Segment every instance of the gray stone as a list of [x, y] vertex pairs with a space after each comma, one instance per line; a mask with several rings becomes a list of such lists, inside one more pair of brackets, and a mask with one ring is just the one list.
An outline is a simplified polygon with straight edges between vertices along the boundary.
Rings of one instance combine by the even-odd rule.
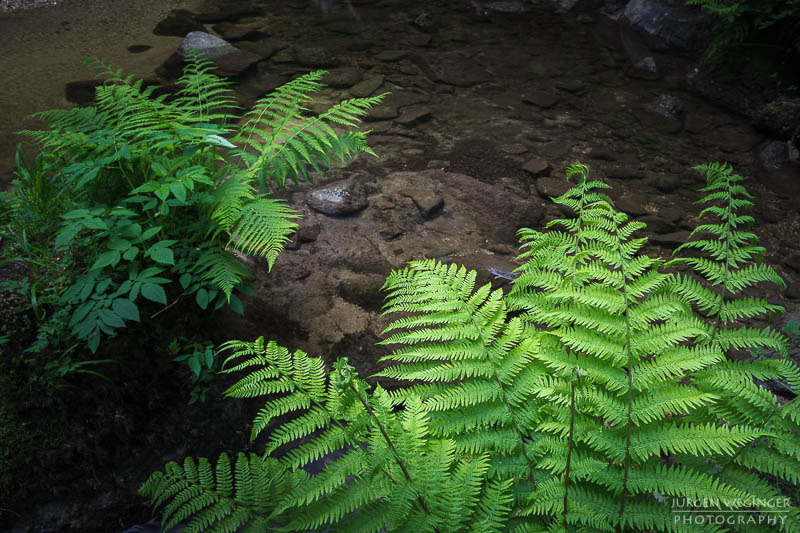
[[527, 147], [520, 143], [511, 143], [509, 144], [505, 144], [498, 146], [498, 151], [508, 154], [515, 155], [519, 155], [524, 153], [528, 151]]
[[703, 50], [710, 36], [710, 17], [700, 9], [684, 6], [684, 0], [630, 0], [627, 5], [623, 14], [622, 20], [637, 30], [649, 36], [652, 45], [658, 45], [662, 48], [673, 48], [692, 53], [698, 53]]
[[728, 152], [747, 152], [754, 148], [761, 140], [761, 137], [748, 127], [732, 126], [724, 126], [713, 132], [713, 138], [723, 151]]
[[632, 216], [637, 217], [642, 216], [647, 214], [647, 210], [644, 207], [647, 201], [647, 198], [635, 192], [627, 196], [621, 197], [615, 200], [615, 207], [619, 210]]
[[785, 142], [773, 141], [768, 141], [761, 146], [758, 152], [759, 160], [764, 168], [772, 170], [778, 169], [790, 161], [790, 155], [789, 144]]
[[314, 68], [325, 68], [337, 66], [340, 61], [326, 49], [319, 47], [299, 47], [294, 50], [294, 59], [302, 65]]
[[344, 180], [329, 184], [311, 191], [306, 195], [306, 202], [312, 209], [326, 215], [337, 216], [353, 214], [366, 208], [368, 204], [365, 191], [363, 186], [351, 180]]
[[215, 73], [224, 76], [235, 76], [243, 72], [262, 59], [259, 55], [243, 50], [237, 50], [232, 53], [214, 57], [212, 60], [217, 67]]
[[541, 196], [549, 198], [561, 196], [571, 188], [571, 184], [566, 179], [562, 179], [547, 177], [541, 177], [536, 180], [534, 184], [535, 191]]
[[370, 109], [368, 113], [364, 118], [365, 121], [375, 121], [392, 119], [398, 116], [398, 111], [396, 106], [384, 103]]
[[681, 180], [679, 176], [671, 174], [661, 174], [656, 177], [655, 181], [655, 185], [657, 189], [663, 192], [669, 193], [674, 191], [680, 188], [681, 184]]
[[371, 95], [383, 85], [385, 78], [382, 74], [359, 82], [352, 86], [349, 90], [350, 94], [355, 97], [367, 97]]
[[411, 198], [414, 203], [419, 210], [424, 219], [428, 220], [432, 218], [443, 208], [444, 202], [443, 198], [432, 189], [422, 188], [412, 188], [400, 191], [400, 193]]
[[415, 60], [422, 71], [433, 81], [463, 87], [467, 87], [492, 80], [492, 77], [486, 68], [474, 59], [467, 56], [457, 51], [447, 51], [427, 54], [423, 57], [416, 57]]
[[656, 99], [645, 105], [647, 109], [655, 113], [668, 118], [677, 119], [679, 118], [683, 110], [683, 102], [677, 97], [672, 95], [660, 94]]
[[657, 215], [648, 215], [637, 218], [637, 220], [647, 224], [646, 230], [658, 234], [667, 234], [675, 231], [676, 228], [675, 224]]
[[402, 108], [398, 116], [395, 118], [396, 122], [408, 127], [412, 127], [417, 125], [432, 118], [431, 108], [423, 105], [416, 105], [414, 106], [409, 106]]
[[605, 173], [608, 178], [625, 179], [640, 179], [644, 177], [644, 173], [637, 167], [626, 165], [614, 165], [606, 168]]
[[625, 71], [626, 75], [632, 78], [640, 79], [650, 81], [658, 80], [660, 77], [660, 73], [654, 58], [651, 56], [646, 56], [632, 63]]
[[527, 161], [523, 164], [521, 168], [530, 174], [535, 177], [541, 176], [548, 173], [551, 168], [550, 164], [545, 159], [539, 158], [534, 158]]
[[686, 242], [689, 238], [690, 231], [682, 230], [664, 234], [654, 234], [649, 237], [649, 241], [652, 243], [670, 248], [674, 248]]
[[586, 86], [584, 82], [578, 79], [567, 79], [565, 80], [560, 80], [555, 83], [555, 87], [560, 90], [570, 93], [579, 93], [585, 90]]
[[182, 56], [187, 56], [191, 50], [195, 50], [199, 53], [208, 58], [216, 57], [237, 52], [237, 48], [226, 41], [218, 37], [202, 31], [193, 31], [186, 36], [176, 51]]
[[351, 87], [361, 81], [363, 74], [361, 70], [357, 68], [348, 67], [344, 68], [331, 70], [322, 80], [326, 85], [335, 88], [346, 88]]
[[554, 106], [557, 102], [557, 98], [551, 92], [536, 90], [532, 90], [525, 93], [522, 97], [523, 103], [534, 105], [544, 109], [548, 109]]

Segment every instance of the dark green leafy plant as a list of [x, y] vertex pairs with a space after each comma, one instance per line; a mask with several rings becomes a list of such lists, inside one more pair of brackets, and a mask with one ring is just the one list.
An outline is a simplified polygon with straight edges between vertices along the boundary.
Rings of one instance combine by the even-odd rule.
[[168, 346], [168, 350], [174, 361], [185, 364], [190, 371], [193, 388], [190, 394], [189, 405], [199, 402], [204, 403], [210, 384], [214, 379], [219, 369], [219, 362], [216, 356], [213, 343], [209, 342], [199, 342], [182, 337], [173, 339]]
[[724, 0], [685, 0], [686, 5], [698, 7], [715, 15], [716, 19], [713, 37], [705, 53], [704, 62], [711, 64], [718, 64], [738, 46], [759, 34], [763, 35], [768, 32], [774, 33], [777, 28], [783, 36], [777, 40], [783, 42], [782, 46], [787, 50], [798, 42], [797, 30], [800, 26], [800, 0], [742, 0], [733, 2]]
[[337, 160], [345, 161], [360, 151], [372, 153], [366, 143], [366, 133], [354, 130], [361, 116], [383, 96], [346, 100], [315, 117], [304, 107], [321, 87], [325, 71], [310, 72], [258, 101], [241, 126], [236, 126], [234, 98], [228, 82], [212, 73], [213, 62], [192, 54], [178, 83], [179, 91], [171, 96], [92, 57], [86, 61], [107, 80], [96, 90], [97, 106], [44, 112], [34, 115], [48, 124], [46, 130], [21, 132], [45, 151], [30, 164], [20, 154], [14, 215], [10, 225], [22, 244], [15, 249], [14, 259], [27, 262], [36, 278], [31, 284], [47, 294], [46, 307], [67, 311], [68, 319], [51, 323], [54, 335], [84, 342], [94, 353], [104, 336], [113, 336], [116, 330], [143, 319], [141, 301], [167, 306], [188, 295], [204, 310], [229, 305], [238, 312], [244, 311], [238, 294], [248, 293], [249, 270], [241, 255], [263, 256], [269, 269], [295, 229], [298, 213], [268, 193], [270, 181], [282, 187], [286, 182], [309, 178], [307, 167], [319, 170]]
[[[800, 514], [774, 482], [800, 482], [800, 414], [795, 400], [783, 401], [758, 383], [780, 379], [796, 392], [800, 386], [800, 370], [786, 358], [786, 339], [774, 331], [732, 326], [737, 319], [780, 310], [764, 300], [738, 297], [741, 290], [761, 281], [782, 283], [770, 268], [753, 262], [758, 251], [753, 234], [740, 228], [750, 220], [738, 210], [750, 206], [738, 177], [721, 164], [701, 167], [708, 177], [705, 216], [718, 215], [718, 223], [701, 226], [695, 235], [708, 230], [716, 239], [691, 241], [682, 249], [699, 251], [703, 256], [677, 259], [697, 268], [701, 279], [662, 271], [663, 261], [640, 253], [646, 239], [635, 235], [645, 224], [627, 219], [601, 191], [608, 186], [588, 179], [588, 168], [576, 163], [566, 172], [578, 185], [554, 201], [574, 210], [576, 217], [550, 222], [548, 231], [521, 230], [523, 266], [508, 295], [488, 285], [475, 289], [475, 272], [430, 261], [415, 262], [388, 277], [386, 313], [402, 313], [388, 328], [385, 343], [401, 346], [386, 359], [395, 363], [378, 375], [412, 382], [391, 393], [361, 381], [343, 358], [327, 373], [321, 360], [262, 341], [228, 343], [230, 372], [247, 372], [227, 393], [228, 397], [266, 397], [253, 425], [253, 439], [269, 429], [264, 458], [240, 455], [233, 477], [228, 457], [220, 457], [215, 480], [210, 463], [189, 459], [152, 475], [141, 491], [163, 510], [166, 527], [187, 521], [189, 531], [322, 531], [517, 531], [799, 531]], [[756, 361], [729, 360], [735, 350], [753, 346], [771, 347], [775, 355]], [[718, 502], [715, 509], [676, 508], [675, 501]], [[756, 520], [728, 520], [731, 509]], [[280, 495], [271, 492], [277, 483], [290, 488]]]

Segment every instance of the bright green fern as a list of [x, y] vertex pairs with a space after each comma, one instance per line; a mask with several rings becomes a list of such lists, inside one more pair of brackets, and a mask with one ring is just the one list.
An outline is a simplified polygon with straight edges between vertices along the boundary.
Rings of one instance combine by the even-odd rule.
[[[268, 510], [271, 523], [282, 531], [503, 531], [515, 532], [608, 531], [800, 531], [800, 512], [779, 483], [796, 484], [800, 478], [797, 402], [783, 403], [760, 383], [782, 378], [795, 392], [800, 385], [798, 366], [782, 357], [786, 339], [769, 330], [731, 328], [734, 320], [780, 309], [762, 300], [733, 298], [737, 292], [757, 281], [780, 281], [769, 268], [752, 264], [757, 252], [753, 235], [739, 227], [750, 221], [736, 210], [750, 205], [737, 177], [719, 164], [702, 167], [710, 175], [707, 199], [724, 205], [704, 212], [721, 216], [721, 223], [700, 228], [720, 238], [689, 243], [682, 248], [709, 252], [710, 257], [681, 259], [709, 274], [712, 284], [662, 270], [663, 262], [641, 253], [646, 240], [635, 233], [645, 227], [614, 208], [601, 183], [589, 179], [587, 166], [575, 164], [566, 173], [577, 185], [554, 201], [571, 209], [576, 216], [551, 222], [546, 231], [523, 230], [520, 274], [507, 295], [489, 285], [475, 288], [475, 272], [430, 260], [417, 262], [388, 276], [386, 312], [396, 315], [384, 342], [398, 348], [384, 359], [392, 363], [377, 376], [410, 382], [389, 393], [379, 385], [371, 390], [342, 359], [328, 373], [321, 360], [265, 342], [230, 342], [232, 371], [247, 373], [227, 393], [236, 397], [267, 397], [254, 422], [252, 438], [266, 434], [265, 461], [279, 461], [275, 474], [298, 482]], [[184, 481], [156, 472], [143, 490], [175, 524], [174, 499], [180, 489], [182, 509], [202, 508], [210, 500]], [[729, 361], [732, 348], [774, 347], [777, 357]], [[191, 511], [176, 520], [195, 518]]]

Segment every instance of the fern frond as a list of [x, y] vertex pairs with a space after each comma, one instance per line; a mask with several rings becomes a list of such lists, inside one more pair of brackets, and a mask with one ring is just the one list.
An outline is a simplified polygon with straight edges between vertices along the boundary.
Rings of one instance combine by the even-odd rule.
[[262, 195], [243, 205], [239, 211], [237, 219], [230, 231], [231, 238], [228, 244], [246, 254], [251, 254], [255, 253], [266, 258], [270, 271], [275, 260], [298, 226], [291, 219], [300, 217], [298, 213], [279, 200]]

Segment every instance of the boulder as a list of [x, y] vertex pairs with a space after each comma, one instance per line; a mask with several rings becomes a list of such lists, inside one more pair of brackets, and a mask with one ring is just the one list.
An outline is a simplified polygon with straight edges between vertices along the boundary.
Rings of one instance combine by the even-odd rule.
[[689, 54], [693, 56], [698, 56], [704, 51], [711, 34], [711, 18], [698, 8], [685, 6], [683, 0], [630, 0], [623, 13], [622, 20], [633, 28], [648, 36], [651, 45], [663, 49], [675, 49]]
[[185, 38], [177, 50], [178, 54], [184, 57], [188, 55], [190, 51], [195, 50], [207, 58], [211, 58], [237, 52], [237, 48], [223, 39], [208, 33], [200, 31], [191, 31]]
[[342, 180], [312, 190], [306, 196], [306, 203], [316, 211], [331, 216], [342, 216], [357, 213], [368, 206], [365, 188], [361, 184], [352, 180]]

